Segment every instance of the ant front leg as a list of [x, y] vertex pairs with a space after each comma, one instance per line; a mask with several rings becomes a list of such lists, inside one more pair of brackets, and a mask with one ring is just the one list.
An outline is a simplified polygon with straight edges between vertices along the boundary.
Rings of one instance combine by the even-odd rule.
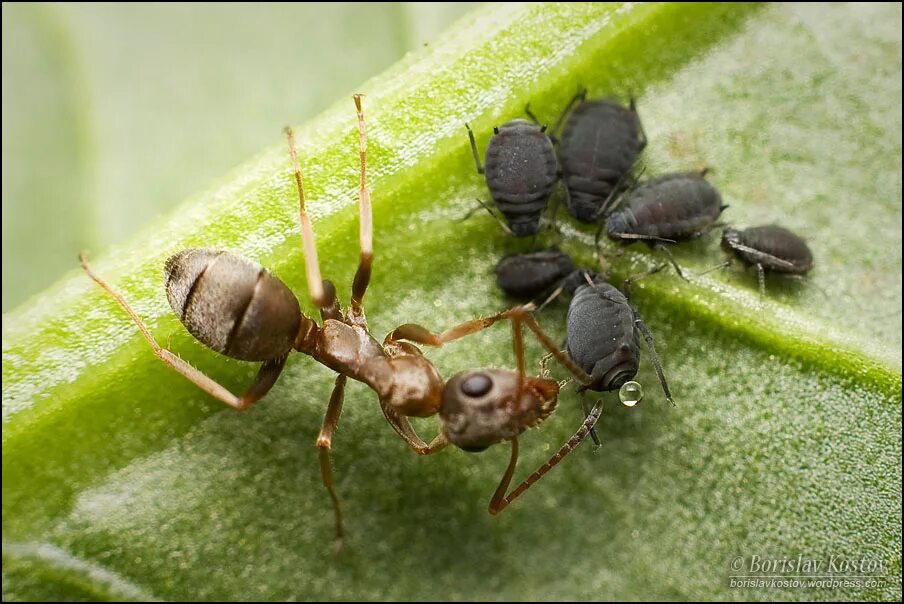
[[144, 323], [121, 294], [95, 273], [83, 254], [79, 254], [79, 260], [82, 267], [90, 278], [115, 299], [120, 306], [126, 311], [138, 328], [157, 358], [207, 393], [239, 411], [243, 411], [268, 393], [283, 370], [287, 358], [287, 354], [264, 362], [255, 379], [242, 396], [236, 396], [222, 385], [157, 343]]
[[[570, 371], [579, 382], [586, 385], [592, 382], [592, 377], [574, 363], [545, 333], [533, 317], [534, 305], [530, 303], [522, 306], [518, 306], [489, 317], [469, 321], [453, 327], [440, 334], [436, 334], [417, 324], [406, 324], [398, 327], [385, 337], [384, 346], [399, 340], [406, 340], [419, 344], [440, 347], [447, 343], [485, 329], [500, 321], [509, 320], [515, 322], [520, 334], [520, 325], [525, 325], [533, 332], [545, 349]], [[520, 335], [515, 338], [515, 351], [518, 355]], [[518, 361], [519, 367], [523, 367], [523, 350]]]

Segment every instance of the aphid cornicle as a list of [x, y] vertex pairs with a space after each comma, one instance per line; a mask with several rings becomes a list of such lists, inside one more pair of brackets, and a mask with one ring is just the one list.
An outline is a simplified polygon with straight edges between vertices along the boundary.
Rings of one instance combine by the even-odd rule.
[[[210, 395], [241, 412], [268, 393], [283, 370], [290, 350], [301, 352], [338, 373], [317, 441], [322, 478], [334, 507], [337, 548], [344, 532], [341, 510], [333, 482], [330, 444], [339, 421], [348, 377], [365, 384], [377, 394], [384, 417], [410, 448], [422, 456], [441, 450], [450, 442], [473, 451], [476, 442], [486, 446], [505, 440], [512, 442], [512, 459], [490, 503], [490, 513], [498, 513], [552, 467], [592, 429], [600, 410], [588, 417], [576, 433], [551, 460], [507, 495], [517, 457], [517, 435], [541, 422], [556, 408], [558, 384], [544, 377], [531, 378], [525, 375], [521, 327], [526, 324], [556, 358], [569, 362], [532, 319], [530, 306], [521, 306], [484, 318], [467, 321], [438, 334], [416, 324], [405, 324], [390, 332], [381, 344], [368, 330], [363, 301], [370, 279], [373, 256], [373, 240], [370, 195], [366, 185], [366, 137], [361, 95], [355, 95], [359, 134], [360, 176], [359, 201], [360, 255], [348, 309], [342, 310], [331, 282], [321, 279], [313, 228], [306, 210], [302, 177], [292, 130], [285, 129], [298, 196], [300, 225], [309, 294], [321, 317], [321, 324], [302, 314], [296, 297], [285, 284], [255, 262], [224, 250], [186, 249], [169, 258], [165, 267], [167, 300], [190, 333], [213, 350], [239, 360], [263, 362], [255, 380], [239, 397], [159, 344], [126, 299], [94, 272], [83, 255], [79, 255], [82, 268], [125, 309], [157, 356], [163, 362]], [[462, 373], [445, 383], [434, 366], [414, 344], [441, 346], [502, 321], [511, 321], [518, 371], [480, 369]], [[445, 421], [441, 432], [428, 444], [416, 433], [407, 418], [437, 415]], [[490, 426], [473, 423], [489, 411], [498, 421]]]
[[683, 276], [680, 269], [663, 243], [689, 240], [700, 236], [712, 227], [726, 207], [718, 190], [705, 179], [706, 170], [699, 172], [670, 173], [642, 183], [624, 195], [615, 211], [606, 218], [605, 227], [610, 238], [626, 243], [636, 240], [645, 240], [666, 254], [678, 273]]
[[721, 244], [724, 249], [732, 253], [748, 266], [753, 266], [757, 268], [760, 291], [765, 295], [765, 273], [772, 272], [798, 276], [806, 274], [813, 267], [813, 255], [803, 239], [786, 228], [776, 225], [765, 225], [741, 230], [730, 228], [724, 231]]
[[529, 236], [538, 232], [541, 217], [558, 176], [557, 160], [552, 142], [544, 128], [524, 119], [515, 119], [495, 129], [485, 152], [485, 165], [481, 165], [477, 144], [470, 126], [466, 124], [475, 164], [478, 172], [485, 175], [488, 189], [497, 208], [503, 215], [512, 234], [517, 237]]
[[562, 131], [558, 148], [563, 180], [567, 193], [566, 202], [570, 215], [583, 222], [594, 223], [605, 210], [605, 204], [614, 194], [634, 166], [647, 141], [633, 99], [627, 108], [614, 99], [583, 100], [586, 92], [581, 92], [570, 104], [581, 101], [569, 114]]

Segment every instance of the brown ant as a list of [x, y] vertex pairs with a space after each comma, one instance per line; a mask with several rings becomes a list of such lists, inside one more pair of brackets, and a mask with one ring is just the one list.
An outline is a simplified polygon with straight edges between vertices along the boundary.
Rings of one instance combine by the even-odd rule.
[[[547, 418], [557, 406], [559, 384], [545, 377], [525, 377], [522, 325], [528, 325], [547, 349], [585, 385], [592, 379], [564, 355], [543, 332], [532, 316], [533, 305], [519, 306], [486, 318], [470, 320], [438, 334], [414, 324], [405, 324], [392, 331], [381, 344], [369, 333], [362, 303], [370, 279], [373, 255], [371, 202], [366, 183], [367, 144], [361, 95], [355, 95], [360, 149], [359, 227], [360, 261], [353, 281], [350, 309], [342, 312], [332, 282], [321, 279], [312, 225], [305, 207], [304, 189], [292, 129], [285, 129], [299, 197], [301, 233], [309, 294], [323, 321], [319, 325], [301, 312], [297, 299], [285, 284], [255, 262], [224, 250], [188, 249], [173, 255], [165, 264], [167, 301], [191, 334], [213, 350], [232, 358], [263, 363], [255, 380], [239, 397], [159, 344], [126, 300], [91, 269], [83, 254], [79, 256], [82, 268], [127, 311], [159, 359], [215, 398], [241, 412], [268, 393], [283, 369], [289, 352], [295, 350], [309, 355], [338, 374], [317, 441], [323, 482], [334, 506], [337, 548], [344, 533], [341, 510], [333, 482], [330, 453], [332, 438], [339, 420], [347, 378], [363, 382], [377, 393], [384, 416], [397, 433], [417, 453], [424, 456], [440, 450], [450, 443], [472, 452], [509, 439], [512, 444], [511, 461], [488, 507], [496, 515], [561, 460], [591, 431], [603, 408], [599, 402], [574, 436], [545, 464], [506, 496], [518, 457], [517, 435]], [[483, 369], [459, 373], [445, 384], [433, 364], [412, 343], [438, 347], [508, 319], [512, 322], [517, 371]], [[428, 444], [415, 432], [407, 417], [429, 417], [439, 412], [443, 430]]]

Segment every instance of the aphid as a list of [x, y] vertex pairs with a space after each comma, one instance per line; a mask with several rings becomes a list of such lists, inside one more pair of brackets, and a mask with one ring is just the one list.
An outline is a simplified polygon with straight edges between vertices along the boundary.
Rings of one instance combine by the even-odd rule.
[[609, 237], [621, 241], [645, 240], [666, 254], [680, 276], [683, 274], [669, 251], [663, 244], [692, 239], [698, 237], [711, 229], [725, 208], [718, 190], [705, 180], [706, 170], [699, 172], [672, 173], [644, 182], [625, 195], [618, 208], [607, 217], [605, 225]]
[[813, 267], [813, 256], [805, 241], [794, 233], [778, 225], [766, 225], [739, 230], [731, 228], [724, 230], [721, 244], [725, 250], [734, 253], [745, 265], [757, 267], [759, 287], [761, 292], [765, 296], [765, 275], [767, 271], [797, 276], [805, 274]]
[[601, 277], [584, 272], [584, 283], [576, 288], [568, 310], [566, 348], [568, 355], [591, 379], [582, 387], [596, 391], [610, 391], [621, 388], [635, 377], [639, 367], [640, 353], [640, 335], [644, 338], [667, 400], [673, 402], [661, 365], [655, 351], [652, 335], [624, 294]]
[[544, 128], [523, 119], [515, 119], [495, 129], [485, 152], [485, 166], [481, 165], [479, 154], [472, 129], [466, 123], [477, 172], [485, 175], [488, 188], [495, 204], [504, 217], [512, 234], [518, 237], [534, 235], [539, 229], [540, 219], [558, 176], [555, 149]]
[[[204, 391], [240, 412], [267, 394], [283, 370], [289, 351], [303, 352], [338, 373], [317, 441], [322, 478], [334, 508], [337, 549], [344, 533], [341, 510], [332, 475], [331, 442], [339, 420], [348, 377], [365, 384], [377, 393], [384, 417], [411, 449], [424, 456], [453, 443], [472, 448], [467, 412], [473, 400], [479, 400], [484, 408], [493, 407], [507, 421], [483, 429], [486, 444], [511, 439], [513, 446], [512, 470], [517, 456], [517, 434], [545, 419], [556, 406], [559, 385], [553, 380], [525, 377], [521, 325], [525, 323], [540, 336], [542, 332], [531, 316], [532, 306], [520, 306], [486, 318], [465, 322], [437, 335], [414, 323], [397, 327], [380, 343], [369, 332], [362, 302], [370, 280], [373, 255], [371, 202], [366, 183], [366, 133], [360, 94], [355, 96], [359, 133], [360, 159], [359, 216], [360, 233], [360, 260], [352, 285], [350, 309], [341, 309], [333, 283], [321, 279], [313, 228], [306, 210], [303, 183], [292, 130], [285, 129], [299, 198], [299, 215], [309, 295], [321, 314], [321, 324], [302, 314], [296, 297], [283, 282], [251, 260], [229, 252], [204, 249], [181, 250], [165, 263], [167, 300], [190, 333], [213, 350], [235, 359], [263, 362], [256, 378], [240, 397], [158, 344], [126, 299], [93, 271], [82, 254], [81, 267], [126, 310], [158, 358]], [[432, 363], [412, 343], [438, 347], [506, 320], [512, 320], [518, 371], [479, 370], [445, 383]], [[445, 408], [443, 431], [428, 444], [413, 429], [407, 417], [430, 417]], [[489, 509], [496, 514], [535, 481], [536, 477], [505, 499], [512, 472], [505, 474]], [[542, 336], [543, 345], [564, 358], [547, 337]], [[564, 453], [546, 464], [543, 473], [559, 461]]]
[[556, 250], [545, 250], [528, 253], [506, 255], [495, 265], [495, 275], [498, 286], [508, 295], [516, 299], [525, 301], [533, 299], [553, 289], [566, 277], [574, 272], [575, 266], [571, 257], [566, 253]]
[[633, 99], [627, 108], [613, 99], [585, 100], [586, 90], [576, 96], [568, 106], [581, 101], [570, 114], [564, 126], [558, 148], [563, 180], [567, 191], [567, 205], [570, 215], [583, 222], [596, 222], [600, 215], [604, 215], [606, 202], [614, 197], [621, 184], [631, 171], [647, 142]]

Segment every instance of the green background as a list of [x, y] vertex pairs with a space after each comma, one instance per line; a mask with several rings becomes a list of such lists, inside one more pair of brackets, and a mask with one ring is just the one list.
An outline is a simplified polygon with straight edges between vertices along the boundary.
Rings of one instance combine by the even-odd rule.
[[[724, 218], [742, 226], [777, 221], [807, 236], [818, 264], [806, 285], [770, 280], [768, 298], [760, 299], [753, 274], [733, 270], [681, 282], [669, 271], [645, 281], [635, 294], [639, 309], [652, 329], [679, 406], [666, 406], [646, 363], [639, 374], [649, 396], [638, 409], [606, 407], [598, 452], [584, 446], [497, 519], [484, 511], [509, 454], [500, 446], [478, 456], [452, 450], [424, 460], [411, 454], [384, 423], [370, 391], [352, 384], [335, 444], [335, 468], [351, 534], [339, 559], [330, 556], [330, 512], [312, 446], [332, 383], [329, 372], [309, 359], [294, 358], [273, 393], [244, 416], [225, 410], [155, 361], [122, 313], [77, 271], [3, 318], [3, 509], [4, 598], [442, 598], [812, 598], [901, 599], [901, 7], [665, 5], [486, 6], [370, 82], [359, 84], [448, 18], [408, 6], [349, 10], [343, 35], [281, 13], [263, 27], [241, 12], [200, 19], [153, 9], [5, 7], [4, 70], [4, 174], [4, 230], [4, 271], [4, 310], [26, 297], [7, 282], [9, 258], [21, 258], [23, 292], [44, 285], [77, 247], [114, 241], [266, 144], [264, 151], [97, 261], [97, 269], [124, 290], [160, 340], [234, 390], [248, 383], [255, 369], [217, 357], [190, 339], [168, 310], [159, 275], [164, 257], [185, 246], [225, 247], [262, 261], [299, 293], [305, 292], [291, 181], [278, 127], [330, 107], [298, 130], [323, 270], [346, 292], [356, 260], [355, 129], [349, 92], [366, 92], [378, 253], [367, 308], [376, 335], [410, 320], [438, 329], [509, 305], [496, 291], [490, 275], [498, 255], [528, 245], [506, 239], [488, 216], [456, 221], [486, 189], [473, 170], [462, 123], [471, 121], [483, 146], [492, 126], [520, 114], [525, 102], [551, 122], [581, 84], [595, 94], [636, 95], [651, 144], [645, 154], [648, 174], [707, 165], [730, 207]], [[731, 589], [733, 559], [799, 557], [880, 560], [884, 585], [861, 588]], [[445, 376], [475, 365], [512, 365], [509, 333], [500, 327], [430, 354]], [[578, 399], [569, 389], [551, 421], [522, 438], [522, 474], [543, 461], [579, 423]], [[714, 233], [675, 252], [692, 273], [721, 261]], [[616, 277], [660, 262], [641, 246], [605, 250]], [[568, 223], [566, 247], [587, 262], [591, 230]], [[43, 64], [51, 73], [37, 89], [12, 95], [14, 77], [33, 80]], [[564, 305], [539, 317], [551, 334], [562, 334]], [[173, 107], [194, 88], [204, 100], [180, 117]], [[129, 52], [109, 52], [128, 31]], [[280, 37], [291, 38], [296, 53], [277, 48]], [[39, 232], [53, 243], [33, 252]]]

